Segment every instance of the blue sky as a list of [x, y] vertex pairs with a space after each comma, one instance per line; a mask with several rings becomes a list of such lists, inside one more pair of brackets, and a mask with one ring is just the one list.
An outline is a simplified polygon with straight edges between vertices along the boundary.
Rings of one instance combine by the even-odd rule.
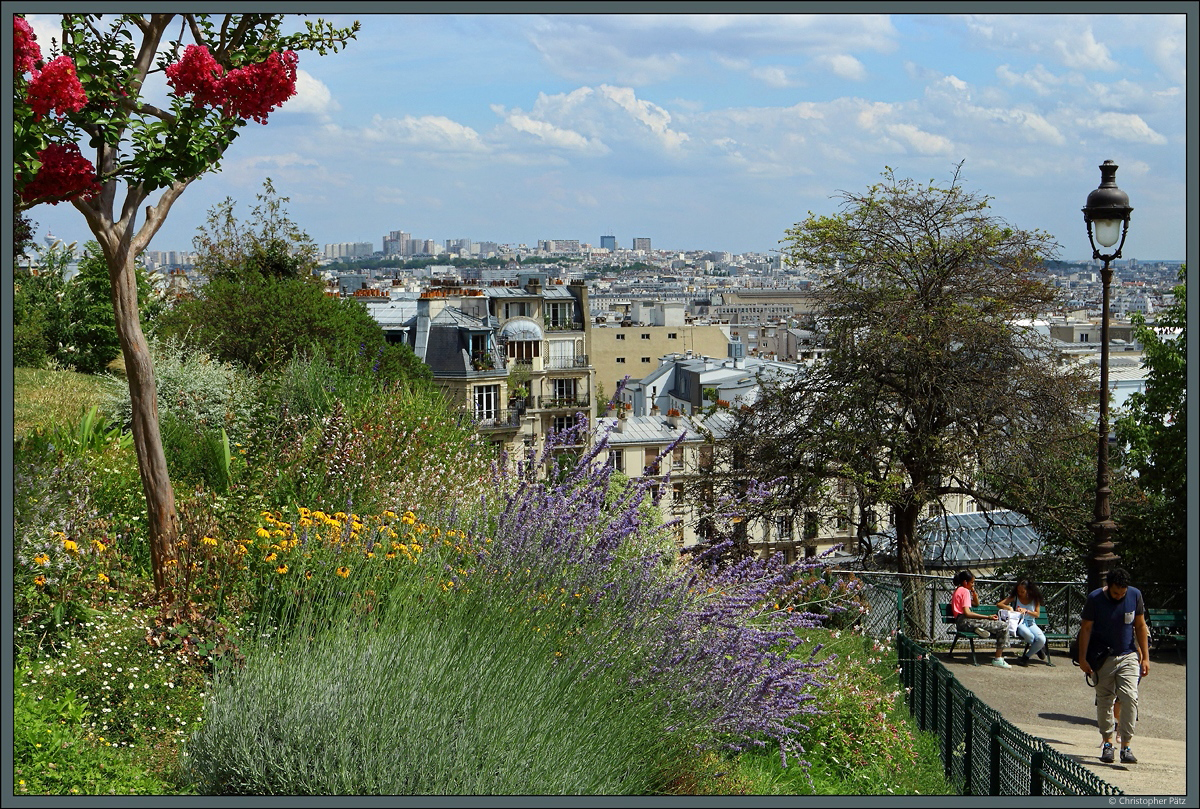
[[[1124, 15], [395, 15], [322, 15], [338, 24], [361, 20], [359, 37], [339, 54], [301, 54], [299, 92], [263, 126], [250, 123], [227, 153], [221, 171], [192, 184], [177, 204], [150, 249], [187, 249], [208, 208], [231, 196], [245, 215], [267, 176], [290, 201], [289, 212], [317, 243], [371, 241], [378, 250], [387, 231], [404, 230], [416, 237], [535, 244], [538, 239], [576, 239], [596, 245], [610, 231], [625, 248], [634, 237], [650, 237], [655, 248], [768, 252], [809, 212], [834, 213], [838, 190], [863, 191], [889, 166], [900, 176], [946, 182], [960, 161], [965, 187], [993, 198], [993, 212], [1019, 227], [1044, 229], [1057, 238], [1063, 259], [1090, 258], [1080, 207], [1099, 182], [1098, 164], [1109, 158], [1120, 164], [1117, 180], [1135, 208], [1125, 258], [1184, 258], [1187, 242], [1185, 17], [1181, 14]], [[90, 237], [80, 215], [67, 205], [32, 210], [40, 232], [82, 242]], [[53, 17], [30, 16], [43, 44], [52, 34]]]

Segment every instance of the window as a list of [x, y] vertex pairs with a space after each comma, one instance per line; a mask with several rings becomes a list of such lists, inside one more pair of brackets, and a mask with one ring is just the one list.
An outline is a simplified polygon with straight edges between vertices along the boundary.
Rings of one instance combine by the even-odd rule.
[[709, 445], [702, 445], [699, 449], [699, 454], [698, 465], [701, 471], [711, 471], [713, 468], [713, 447], [710, 443]]
[[816, 538], [819, 531], [819, 520], [816, 512], [805, 512], [804, 519], [804, 539], [809, 540]]
[[474, 410], [475, 418], [480, 421], [495, 420], [498, 414], [498, 406], [500, 385], [485, 385], [474, 387]]
[[529, 316], [530, 303], [523, 301], [521, 302], [511, 302], [505, 303], [504, 308], [505, 319], [520, 316]]
[[660, 450], [656, 447], [646, 447], [644, 453], [644, 462], [645, 474], [651, 475], [655, 475], [659, 474], [659, 465], [658, 458]]
[[624, 472], [624, 451], [619, 449], [613, 449], [608, 452], [607, 464], [617, 471]]
[[650, 334], [648, 333], [642, 333], [641, 335], [641, 339], [645, 340], [649, 340], [650, 338]]
[[576, 418], [573, 414], [568, 416], [557, 416], [552, 419], [552, 428], [554, 432], [561, 433], [576, 427]]
[[793, 519], [791, 515], [777, 515], [772, 518], [772, 527], [775, 541], [780, 542], [788, 542], [792, 540], [793, 524]]
[[519, 361], [529, 362], [534, 358], [540, 356], [540, 341], [508, 341], [506, 352], [509, 358]]
[[651, 362], [651, 358], [649, 357], [642, 357], [641, 359], [642, 363], [649, 363]]
[[677, 339], [677, 333], [668, 333], [667, 336], [668, 339]]
[[684, 449], [681, 445], [674, 448], [672, 455], [672, 469], [682, 469], [684, 465]]
[[574, 401], [576, 397], [576, 384], [577, 380], [573, 378], [567, 378], [563, 379], [552, 379], [552, 395], [554, 399]]
[[615, 335], [615, 339], [618, 340], [622, 341], [626, 339], [626, 335], [623, 333], [618, 333]]
[[623, 357], [617, 357], [615, 361], [619, 364], [624, 364], [627, 360]]
[[570, 328], [572, 325], [572, 312], [573, 304], [570, 302], [552, 302], [547, 304], [547, 314], [546, 321], [549, 327], [554, 328]]

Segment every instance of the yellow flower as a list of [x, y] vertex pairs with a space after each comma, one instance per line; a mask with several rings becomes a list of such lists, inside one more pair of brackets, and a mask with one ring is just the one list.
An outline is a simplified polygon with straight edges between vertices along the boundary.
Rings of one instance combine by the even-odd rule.
[[214, 538], [206, 536], [201, 539], [202, 544], [212, 546], [218, 546], [218, 541]]
[[76, 553], [78, 550], [78, 545], [73, 541], [68, 539], [63, 541], [64, 549], [71, 553]]
[[305, 518], [309, 517], [312, 513], [308, 508], [304, 507], [299, 507], [299, 513], [301, 517]]
[[415, 514], [410, 510], [406, 511], [402, 518], [402, 522], [411, 525], [415, 524], [417, 520]]
[[49, 557], [44, 554], [38, 554], [34, 559], [35, 563], [41, 566], [49, 566]]
[[110, 580], [108, 576], [103, 572], [99, 572], [97, 576], [98, 580], [103, 583], [108, 583]]
[[277, 557], [276, 553], [273, 552], [265, 557], [265, 561], [270, 562], [274, 562]]
[[392, 510], [386, 510], [383, 512], [383, 516], [394, 519], [396, 515]]
[[240, 556], [247, 554], [247, 548], [243, 545], [238, 545], [235, 551], [236, 555]]
[[313, 574], [311, 570], [305, 572], [305, 579], [310, 581], [313, 575]]
[[269, 538], [271, 535], [267, 529], [261, 527], [256, 530], [257, 536], [264, 539]]
[[349, 576], [350, 572], [349, 568], [345, 567], [340, 567], [335, 571], [338, 576], [345, 578]]
[[347, 518], [347, 513], [339, 511], [334, 514], [334, 518], [340, 521], [345, 521]]
[[35, 585], [39, 587], [43, 587], [46, 583], [46, 578], [42, 575], [38, 575], [34, 580]]
[[97, 553], [103, 553], [106, 549], [106, 545], [102, 542], [98, 540], [93, 540], [92, 544], [95, 549]]
[[286, 574], [288, 570], [288, 566], [285, 564], [280, 564], [276, 569], [278, 574]]

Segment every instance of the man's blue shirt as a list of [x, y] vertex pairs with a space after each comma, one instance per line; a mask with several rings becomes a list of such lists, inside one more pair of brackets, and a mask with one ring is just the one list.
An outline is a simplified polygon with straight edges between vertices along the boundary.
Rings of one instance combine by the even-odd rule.
[[1090, 593], [1081, 613], [1082, 620], [1093, 622], [1089, 645], [1089, 649], [1108, 646], [1114, 655], [1122, 655], [1136, 650], [1133, 627], [1135, 616], [1145, 614], [1142, 594], [1137, 588], [1128, 587], [1123, 598], [1114, 601], [1103, 587]]

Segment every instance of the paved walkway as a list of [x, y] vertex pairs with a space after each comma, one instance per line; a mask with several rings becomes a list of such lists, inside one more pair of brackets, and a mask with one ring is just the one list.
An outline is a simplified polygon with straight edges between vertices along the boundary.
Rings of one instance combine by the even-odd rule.
[[[1086, 685], [1082, 672], [1071, 663], [1064, 649], [1051, 649], [1052, 667], [1035, 659], [1028, 667], [1006, 670], [989, 665], [992, 655], [990, 644], [977, 644], [979, 667], [971, 666], [969, 651], [964, 656], [961, 643], [952, 660], [943, 651], [935, 654], [964, 686], [1018, 728], [1041, 739], [1129, 795], [1197, 795], [1196, 776], [1192, 776], [1192, 789], [1188, 791], [1186, 736], [1189, 716], [1195, 719], [1196, 705], [1189, 705], [1185, 664], [1178, 662], [1174, 651], [1152, 652], [1150, 673], [1139, 686], [1139, 718], [1132, 747], [1139, 760], [1138, 764], [1103, 764], [1098, 760], [1101, 740], [1095, 721], [1094, 691]], [[1011, 662], [1013, 655], [1011, 651], [1005, 657]]]

